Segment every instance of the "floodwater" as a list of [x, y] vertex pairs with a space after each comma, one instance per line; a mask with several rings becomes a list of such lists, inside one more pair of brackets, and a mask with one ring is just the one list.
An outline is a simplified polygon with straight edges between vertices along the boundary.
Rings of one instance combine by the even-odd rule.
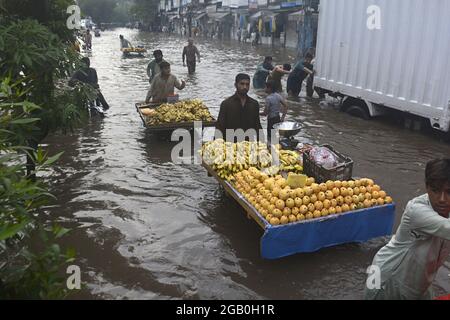
[[[362, 244], [348, 244], [325, 249], [309, 254], [299, 254], [275, 261], [261, 259], [258, 243], [263, 232], [255, 222], [247, 219], [243, 211], [234, 201], [229, 199], [216, 181], [199, 165], [174, 165], [171, 160], [172, 143], [158, 140], [147, 134], [133, 104], [144, 99], [149, 86], [146, 74], [146, 67], [151, 52], [158, 48], [163, 50], [166, 59], [172, 63], [172, 72], [187, 81], [187, 88], [180, 92], [181, 98], [199, 97], [205, 100], [213, 115], [217, 117], [220, 101], [234, 93], [234, 76], [241, 71], [252, 74], [264, 55], [272, 54], [276, 63], [294, 62], [295, 51], [265, 47], [256, 48], [234, 42], [222, 43], [215, 40], [196, 41], [203, 58], [194, 76], [188, 76], [187, 69], [182, 67], [181, 52], [186, 40], [179, 37], [138, 32], [134, 30], [119, 29], [104, 32], [100, 38], [94, 38], [91, 65], [97, 69], [100, 87], [111, 107], [105, 119], [93, 119], [83, 128], [68, 136], [52, 136], [46, 140], [51, 152], [66, 151], [50, 178], [53, 193], [59, 198], [49, 209], [49, 218], [73, 229], [62, 244], [75, 247], [78, 253], [76, 264], [81, 267], [84, 288], [72, 298], [114, 299], [362, 299], [367, 268], [378, 249], [386, 243], [385, 237]], [[424, 133], [411, 131], [383, 120], [365, 121], [348, 116], [333, 108], [322, 108], [316, 100], [301, 99], [299, 103], [292, 105], [287, 118], [301, 122], [305, 126], [299, 137], [304, 142], [331, 145], [354, 160], [354, 175], [371, 177], [393, 197], [397, 204], [397, 225], [408, 200], [424, 192], [424, 170], [427, 160], [450, 155], [450, 145]], [[135, 44], [143, 44], [149, 51], [147, 58], [123, 58], [119, 49], [119, 33]], [[446, 267], [442, 268], [435, 282], [436, 293], [450, 292], [449, 259]]]

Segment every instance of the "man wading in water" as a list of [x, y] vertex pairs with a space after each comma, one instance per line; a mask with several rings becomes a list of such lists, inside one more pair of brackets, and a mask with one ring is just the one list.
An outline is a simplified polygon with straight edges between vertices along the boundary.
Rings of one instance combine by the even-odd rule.
[[184, 47], [182, 55], [183, 65], [184, 66], [186, 66], [185, 61], [187, 62], [188, 71], [189, 75], [195, 73], [196, 65], [196, 59], [198, 56], [198, 61], [200, 64], [200, 54], [197, 48], [193, 43], [194, 43], [193, 39], [189, 39], [188, 41], [188, 45]]
[[182, 90], [185, 88], [186, 84], [184, 80], [180, 82], [177, 77], [171, 74], [171, 69], [170, 64], [166, 60], [160, 63], [161, 72], [154, 77], [151, 83], [151, 86], [147, 94], [145, 102], [147, 103], [152, 102], [167, 102], [167, 97], [174, 94], [174, 88], [177, 88], [178, 90]]

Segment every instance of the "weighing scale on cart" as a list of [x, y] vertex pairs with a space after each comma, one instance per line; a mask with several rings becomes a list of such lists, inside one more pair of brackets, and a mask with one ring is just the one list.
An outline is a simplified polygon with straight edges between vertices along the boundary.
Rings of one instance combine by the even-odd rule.
[[282, 122], [274, 125], [273, 128], [278, 131], [280, 138], [280, 144], [282, 149], [289, 150], [295, 150], [300, 142], [300, 141], [294, 138], [301, 130], [302, 128], [301, 124], [297, 122], [292, 122], [286, 121], [288, 122]]

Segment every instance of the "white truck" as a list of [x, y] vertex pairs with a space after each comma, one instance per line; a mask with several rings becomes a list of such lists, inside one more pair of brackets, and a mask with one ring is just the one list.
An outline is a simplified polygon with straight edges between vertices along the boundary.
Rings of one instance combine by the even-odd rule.
[[315, 69], [314, 85], [326, 92], [342, 98], [342, 107], [344, 111], [367, 118], [383, 114], [391, 108], [429, 119], [432, 128], [446, 132], [450, 131], [450, 0], [321, 0], [320, 7]]

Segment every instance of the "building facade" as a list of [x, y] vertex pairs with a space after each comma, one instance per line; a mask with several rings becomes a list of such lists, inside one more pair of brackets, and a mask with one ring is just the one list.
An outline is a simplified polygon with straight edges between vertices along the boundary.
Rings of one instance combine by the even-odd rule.
[[232, 39], [250, 43], [254, 43], [279, 47], [285, 47], [298, 48], [300, 55], [307, 49], [315, 46], [317, 30], [317, 20], [320, 0], [207, 0], [160, 0], [159, 12], [164, 30], [188, 36], [200, 36], [223, 40]]

